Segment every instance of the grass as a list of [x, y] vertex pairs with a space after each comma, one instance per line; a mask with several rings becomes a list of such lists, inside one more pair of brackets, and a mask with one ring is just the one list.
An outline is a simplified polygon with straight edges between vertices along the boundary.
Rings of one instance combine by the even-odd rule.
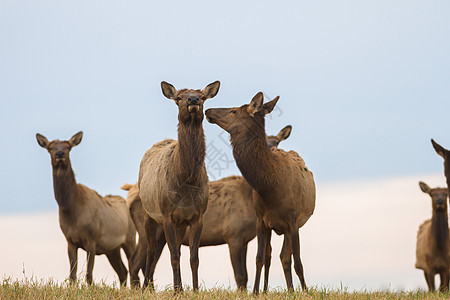
[[[0, 299], [145, 299], [174, 299], [174, 294], [172, 289], [168, 289], [156, 292], [134, 290], [127, 288], [118, 288], [102, 283], [89, 286], [83, 284], [71, 285], [66, 282], [60, 284], [53, 281], [38, 281], [34, 280], [14, 281], [10, 279], [3, 279], [0, 291]], [[421, 290], [413, 291], [367, 291], [351, 292], [346, 289], [336, 290], [324, 288], [311, 288], [308, 294], [297, 290], [293, 293], [289, 293], [284, 290], [273, 290], [265, 294], [255, 297], [249, 292], [242, 292], [226, 288], [215, 288], [211, 289], [201, 289], [197, 294], [187, 289], [176, 298], [183, 299], [450, 299], [450, 293], [429, 293]]]

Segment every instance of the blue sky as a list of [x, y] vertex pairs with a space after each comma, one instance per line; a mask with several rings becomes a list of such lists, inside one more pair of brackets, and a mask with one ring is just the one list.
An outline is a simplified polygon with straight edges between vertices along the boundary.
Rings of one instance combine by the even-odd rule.
[[[206, 107], [238, 106], [247, 102], [260, 90], [271, 98], [280, 95], [279, 112], [266, 121], [267, 133], [275, 133], [289, 123], [294, 127], [291, 136], [281, 147], [298, 151], [313, 172], [317, 183], [340, 181], [443, 173], [442, 160], [434, 152], [429, 141], [431, 136], [444, 146], [450, 147], [448, 112], [450, 107], [450, 3], [445, 1], [302, 1], [294, 3], [283, 1], [230, 1], [217, 3], [210, 1], [160, 1], [156, 3], [145, 1], [0, 1], [0, 131], [2, 138], [0, 150], [1, 214], [40, 211], [55, 209], [49, 155], [36, 143], [35, 134], [39, 132], [51, 139], [67, 139], [80, 130], [84, 131], [83, 142], [71, 151], [72, 164], [78, 181], [104, 194], [125, 194], [119, 189], [123, 182], [136, 182], [140, 160], [145, 151], [162, 138], [176, 138], [177, 112], [175, 104], [162, 96], [159, 83], [164, 79], [178, 88], [201, 88], [218, 79], [222, 84], [218, 96], [206, 102]], [[232, 157], [221, 129], [204, 121], [208, 147], [215, 145], [228, 159]], [[233, 163], [220, 172], [213, 169], [209, 164], [210, 179], [240, 173]]]

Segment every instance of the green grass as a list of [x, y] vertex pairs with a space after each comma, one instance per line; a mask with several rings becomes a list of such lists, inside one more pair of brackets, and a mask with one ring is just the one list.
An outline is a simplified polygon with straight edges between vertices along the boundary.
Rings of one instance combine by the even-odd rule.
[[[89, 286], [83, 284], [71, 285], [66, 282], [61, 284], [51, 281], [39, 281], [33, 280], [15, 281], [8, 279], [3, 279], [0, 291], [0, 299], [109, 299], [174, 299], [174, 293], [172, 289], [155, 292], [137, 290], [133, 290], [128, 288], [118, 288], [102, 283]], [[308, 294], [298, 290], [290, 294], [284, 290], [273, 290], [266, 294], [255, 297], [250, 292], [241, 292], [227, 288], [215, 288], [211, 289], [201, 289], [197, 294], [187, 289], [176, 298], [183, 299], [291, 299], [450, 299], [450, 293], [429, 293], [421, 290], [415, 291], [367, 291], [351, 292], [346, 289], [336, 290], [324, 288], [311, 288]]]

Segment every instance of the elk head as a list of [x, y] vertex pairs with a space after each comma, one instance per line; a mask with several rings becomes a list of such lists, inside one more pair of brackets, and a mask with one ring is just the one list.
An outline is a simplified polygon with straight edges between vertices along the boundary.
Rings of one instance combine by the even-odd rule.
[[259, 128], [264, 130], [264, 116], [272, 111], [280, 97], [278, 96], [271, 101], [263, 104], [263, 96], [262, 92], [258, 92], [253, 98], [249, 104], [242, 105], [241, 107], [225, 108], [216, 108], [208, 109], [205, 113], [209, 123], [216, 124], [232, 135], [241, 132]]
[[429, 194], [432, 200], [432, 205], [433, 211], [447, 211], [447, 207], [448, 189], [444, 188], [431, 188], [426, 184], [423, 182], [419, 182], [419, 185], [421, 189], [424, 193]]
[[69, 153], [72, 148], [80, 143], [82, 139], [83, 132], [81, 131], [71, 137], [69, 141], [62, 141], [56, 140], [49, 142], [46, 137], [38, 133], [36, 134], [36, 138], [39, 145], [44, 148], [50, 153], [52, 166], [55, 168], [66, 168], [70, 166], [70, 162]]
[[207, 99], [215, 97], [217, 94], [220, 86], [220, 82], [216, 81], [212, 83], [207, 86], [202, 90], [183, 89], [178, 91], [174, 86], [162, 80], [161, 84], [162, 92], [166, 98], [174, 100], [178, 107], [179, 111], [179, 121], [185, 124], [186, 123], [193, 121], [196, 123], [200, 122], [201, 123], [203, 119], [203, 105], [206, 100]]
[[432, 144], [437, 154], [441, 156], [444, 160], [444, 171], [447, 178], [447, 183], [449, 186], [450, 188], [450, 151], [446, 149], [437, 143], [432, 139], [431, 140]]
[[278, 147], [278, 144], [289, 137], [293, 126], [289, 125], [285, 127], [275, 136], [266, 136], [266, 141], [269, 148], [276, 147]]

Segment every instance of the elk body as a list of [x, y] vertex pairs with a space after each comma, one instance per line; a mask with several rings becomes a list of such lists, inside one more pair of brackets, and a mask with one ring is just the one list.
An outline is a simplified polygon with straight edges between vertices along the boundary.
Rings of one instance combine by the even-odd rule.
[[174, 100], [178, 107], [178, 141], [167, 139], [156, 144], [146, 152], [141, 162], [138, 181], [139, 195], [143, 206], [148, 216], [145, 226], [148, 245], [147, 259], [144, 286], [153, 285], [154, 266], [153, 262], [156, 249], [156, 233], [158, 224], [162, 225], [170, 251], [173, 274], [174, 288], [176, 292], [182, 290], [180, 267], [180, 247], [187, 228], [190, 225], [189, 248], [194, 291], [198, 289], [198, 250], [202, 228], [202, 219], [207, 206], [209, 191], [208, 178], [204, 162], [206, 150], [205, 138], [202, 125], [203, 117], [203, 104], [206, 99], [214, 97], [219, 90], [220, 82], [216, 81], [202, 90], [183, 89], [178, 91], [170, 83], [161, 82], [162, 92], [168, 98]]
[[59, 207], [59, 217], [60, 227], [68, 243], [68, 253], [70, 264], [70, 279], [73, 283], [77, 278], [77, 251], [79, 247], [87, 252], [87, 268], [86, 279], [88, 284], [92, 284], [93, 270], [95, 255], [106, 254], [107, 258], [118, 275], [121, 285], [126, 284], [127, 278], [127, 270], [121, 259], [120, 249], [123, 248], [129, 260], [135, 249], [136, 230], [130, 216], [126, 202], [122, 197], [110, 195], [103, 197], [93, 190], [81, 184], [77, 184], [70, 160], [69, 155], [70, 150], [82, 141], [82, 132], [78, 132], [68, 141], [55, 140], [50, 142], [41, 134], [35, 135], [40, 146], [48, 150], [50, 154], [53, 174], [53, 182], [55, 198]]
[[300, 247], [298, 229], [304, 225], [313, 213], [315, 206], [315, 186], [312, 173], [307, 168], [302, 158], [294, 151], [287, 152], [277, 149], [269, 149], [266, 144], [265, 123], [264, 116], [271, 112], [278, 101], [278, 97], [267, 103], [263, 104], [263, 96], [261, 92], [252, 99], [251, 104], [233, 108], [222, 108], [208, 109], [205, 114], [210, 123], [216, 124], [229, 133], [236, 163], [243, 176], [253, 189], [253, 203], [257, 217], [257, 228], [258, 248], [256, 260], [256, 273], [253, 293], [258, 294], [262, 266], [265, 266], [264, 290], [268, 289], [268, 275], [271, 257], [271, 249], [270, 242], [272, 229], [279, 235], [284, 234], [284, 240], [280, 256], [287, 284], [288, 289], [292, 290], [291, 257], [293, 257], [295, 270], [300, 280], [303, 290], [307, 290], [304, 278], [303, 269], [300, 257]]
[[435, 290], [435, 274], [440, 274], [440, 291], [448, 291], [449, 285], [450, 259], [450, 240], [448, 223], [447, 206], [448, 190], [444, 188], [431, 188], [423, 182], [419, 182], [420, 187], [423, 192], [429, 194], [432, 200], [432, 219], [424, 222], [420, 227], [417, 235], [416, 254], [416, 260], [415, 267], [423, 270], [428, 287], [430, 291]]
[[[256, 228], [257, 218], [252, 203], [252, 189], [242, 176], [230, 176], [217, 181], [209, 182], [209, 193], [208, 206], [203, 217], [203, 228], [200, 237], [200, 247], [217, 245], [228, 244], [232, 264], [237, 287], [246, 289], [248, 279], [246, 261], [247, 245], [256, 235]], [[140, 269], [145, 270], [147, 243], [145, 238], [145, 213], [142, 206], [137, 185], [126, 184], [121, 188], [128, 191], [127, 201], [130, 205], [130, 212], [139, 234], [139, 239], [136, 253], [133, 257], [130, 266], [130, 274], [134, 274], [135, 279]], [[292, 127], [287, 125], [275, 136], [267, 136], [266, 140], [269, 148], [277, 147], [279, 143], [289, 137]], [[157, 244], [154, 265], [158, 261], [166, 242], [163, 234], [157, 234]], [[183, 239], [183, 245], [189, 246], [189, 227]]]

